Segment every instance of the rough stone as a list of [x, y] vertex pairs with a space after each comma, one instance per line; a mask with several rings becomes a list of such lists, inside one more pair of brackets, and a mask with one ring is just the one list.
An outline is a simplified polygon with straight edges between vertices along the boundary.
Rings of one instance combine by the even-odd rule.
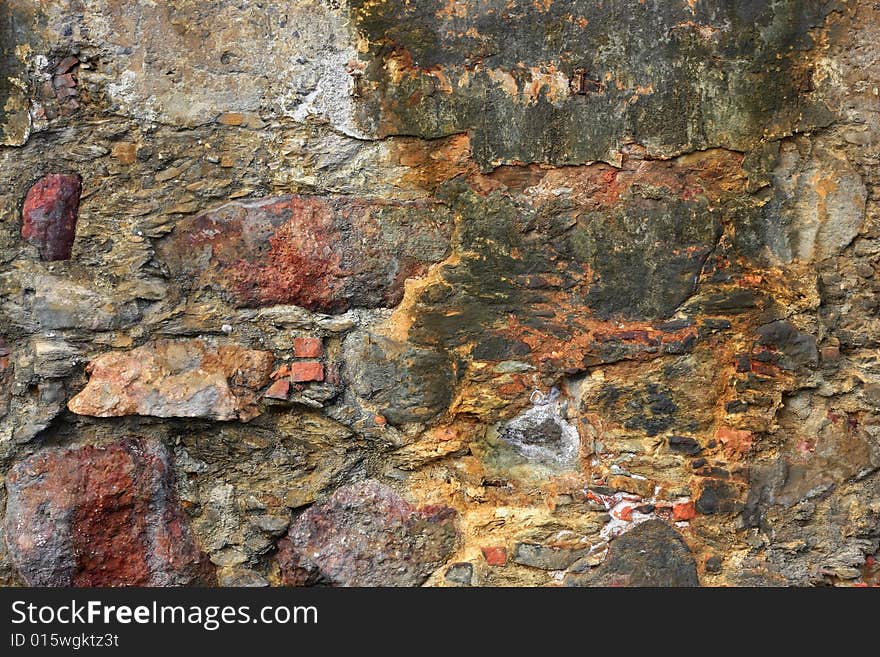
[[451, 221], [445, 208], [426, 202], [398, 203], [355, 198], [287, 196], [244, 203], [234, 202], [179, 223], [158, 249], [163, 259], [176, 273], [196, 287], [218, 289], [240, 306], [294, 304], [313, 310], [335, 313], [354, 307], [387, 307], [396, 305], [402, 298], [404, 280], [424, 273], [429, 265], [447, 256]]
[[125, 352], [110, 352], [91, 361], [87, 368], [90, 378], [86, 387], [68, 403], [68, 408], [76, 414], [100, 417], [115, 417], [129, 415], [147, 415], [159, 417], [200, 417], [220, 420], [251, 419], [260, 413], [256, 403], [260, 389], [267, 385], [274, 360], [272, 352], [251, 350], [235, 345], [212, 346], [200, 340], [183, 341], [160, 341]]
[[465, 562], [451, 564], [447, 569], [445, 575], [445, 581], [465, 586], [469, 586], [472, 584], [474, 571], [472, 563]]
[[643, 587], [692, 587], [700, 585], [695, 560], [689, 548], [677, 532], [660, 520], [650, 520], [640, 524], [613, 541], [606, 560], [594, 571], [581, 575], [568, 575], [565, 583], [570, 586], [620, 586]]
[[279, 555], [284, 582], [289, 585], [299, 585], [322, 580], [337, 586], [418, 586], [449, 556], [456, 542], [455, 512], [448, 508], [429, 508], [418, 510], [399, 497], [393, 490], [373, 479], [340, 488], [326, 501], [309, 508], [290, 528], [287, 539], [280, 544]]
[[[377, 135], [410, 134], [432, 137], [473, 129], [478, 161], [485, 167], [519, 161], [546, 161], [558, 165], [594, 160], [612, 160], [624, 140], [644, 144], [655, 154], [665, 155], [722, 144], [745, 148], [761, 136], [764, 125], [772, 124], [777, 131], [804, 120], [790, 109], [790, 96], [800, 96], [798, 85], [803, 77], [798, 54], [811, 45], [809, 27], [820, 25], [827, 9], [795, 0], [769, 5], [721, 5], [678, 2], [646, 7], [637, 1], [582, 6], [564, 2], [520, 3], [510, 12], [502, 0], [492, 0], [472, 8], [447, 7], [439, 0], [414, 5], [400, 0], [351, 1], [353, 22], [370, 55], [359, 92], [366, 101], [360, 117]], [[753, 85], [753, 71], [759, 71], [763, 84]], [[804, 95], [808, 117], [815, 101]], [[579, 71], [590, 84], [574, 83]], [[627, 44], [617, 49], [607, 44]]]
[[159, 443], [145, 439], [131, 439], [99, 447], [88, 446], [66, 449], [44, 449], [14, 466], [6, 477], [7, 497], [5, 529], [12, 559], [25, 583], [32, 586], [163, 586], [209, 583], [210, 577], [184, 515], [174, 499], [171, 467], [164, 447]]
[[264, 577], [257, 572], [250, 569], [242, 568], [221, 568], [218, 573], [218, 585], [225, 587], [246, 587], [253, 588], [270, 586], [270, 582]]
[[21, 234], [24, 239], [38, 249], [41, 259], [45, 261], [66, 260], [70, 258], [76, 230], [82, 186], [81, 178], [77, 175], [61, 174], [49, 174], [37, 181], [29, 190], [24, 201], [22, 213], [23, 221]]
[[7, 414], [12, 395], [13, 367], [10, 358], [11, 351], [1, 337], [0, 340], [0, 419]]
[[77, 348], [62, 340], [48, 340], [42, 339], [34, 341], [32, 346], [34, 353], [34, 372], [42, 378], [61, 378], [69, 374], [76, 365], [80, 357], [80, 353]]
[[805, 365], [816, 366], [818, 362], [817, 340], [814, 336], [800, 331], [789, 323], [783, 320], [779, 320], [759, 327], [756, 332], [759, 337], [759, 344], [773, 347], [779, 350], [782, 356], [778, 361], [779, 366], [784, 369], [791, 370]]
[[[788, 260], [795, 258], [806, 261], [831, 257], [850, 244], [858, 233], [864, 220], [867, 191], [860, 175], [844, 157], [820, 144], [810, 156], [804, 156], [794, 144], [783, 144], [774, 176], [776, 195], [768, 208], [768, 228], [764, 240], [779, 257]], [[781, 216], [782, 221], [772, 219], [773, 215]]]
[[575, 427], [565, 420], [560, 414], [559, 402], [551, 397], [541, 398], [532, 407], [503, 426], [499, 432], [500, 439], [510, 444], [526, 458], [561, 466], [570, 466], [576, 462], [580, 445], [579, 436]]
[[683, 453], [689, 455], [694, 456], [700, 453], [702, 449], [698, 442], [694, 438], [686, 436], [669, 436], [668, 441], [670, 450]]
[[26, 63], [15, 53], [15, 45], [19, 42], [22, 32], [28, 33], [28, 17], [22, 7], [13, 6], [10, 2], [0, 8], [0, 146], [20, 146], [26, 143], [31, 132], [30, 102], [26, 91], [27, 79]]
[[141, 312], [135, 300], [121, 299], [112, 293], [86, 285], [64, 277], [40, 273], [13, 271], [0, 273], [1, 310], [7, 326], [12, 326], [29, 333], [67, 329], [91, 331], [105, 331], [130, 327], [140, 318]]
[[418, 347], [383, 336], [365, 332], [352, 334], [345, 340], [343, 356], [345, 364], [345, 375], [355, 392], [370, 403], [376, 405], [379, 412], [392, 424], [425, 421], [444, 411], [450, 402], [455, 378], [454, 366], [450, 356], [442, 350]]
[[517, 543], [514, 549], [512, 559], [515, 563], [545, 570], [565, 570], [588, 552], [590, 548], [572, 549], [529, 543]]
[[700, 494], [695, 504], [696, 512], [703, 514], [719, 514], [732, 513], [738, 510], [738, 493], [729, 483], [719, 479], [708, 479], [703, 482]]

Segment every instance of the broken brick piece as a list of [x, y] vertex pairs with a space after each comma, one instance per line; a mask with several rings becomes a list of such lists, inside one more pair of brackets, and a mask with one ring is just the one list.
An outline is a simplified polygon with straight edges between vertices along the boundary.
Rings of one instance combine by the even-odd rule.
[[289, 380], [285, 379], [279, 379], [274, 382], [264, 394], [265, 398], [281, 400], [286, 400], [289, 394], [290, 384]]
[[276, 369], [270, 376], [272, 380], [276, 380], [290, 375], [290, 369], [289, 365], [285, 364]]
[[620, 520], [628, 522], [632, 520], [633, 506], [624, 506], [616, 514]]

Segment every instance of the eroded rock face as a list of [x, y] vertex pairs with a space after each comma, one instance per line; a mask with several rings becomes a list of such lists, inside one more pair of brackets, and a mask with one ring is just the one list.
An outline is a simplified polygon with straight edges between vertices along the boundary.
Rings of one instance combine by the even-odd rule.
[[[734, 584], [871, 585], [880, 578], [880, 370], [880, 220], [879, 5], [871, 0], [750, 2], [511, 0], [302, 0], [78, 3], [8, 0], [0, 8], [0, 334], [0, 479], [44, 444], [78, 448], [142, 434], [174, 448], [174, 487], [221, 582], [238, 585], [333, 582], [552, 587], [569, 576], [593, 581], [688, 583]], [[71, 252], [73, 195], [48, 182], [26, 194], [42, 175], [77, 173], [84, 184]], [[0, 584], [25, 584], [0, 546]], [[456, 510], [460, 534], [444, 518], [423, 507]]]
[[433, 508], [417, 509], [405, 501], [390, 488], [372, 479], [340, 488], [327, 501], [317, 504], [304, 513], [290, 529], [286, 540], [281, 542], [279, 558], [285, 583], [292, 586], [325, 581], [336, 586], [419, 586], [429, 574], [445, 561], [454, 548], [457, 536], [454, 510], [447, 508]]
[[96, 289], [65, 277], [38, 272], [13, 272], [0, 275], [0, 288], [3, 294], [1, 309], [6, 325], [27, 333], [71, 329], [82, 331], [102, 331], [131, 327], [139, 318], [141, 313], [135, 301], [122, 299], [105, 290]]
[[867, 190], [860, 175], [845, 158], [820, 142], [813, 147], [810, 153], [802, 152], [795, 143], [781, 146], [774, 178], [776, 195], [771, 202], [769, 218], [778, 214], [782, 220], [769, 225], [765, 240], [776, 255], [786, 260], [797, 258], [802, 261], [819, 260], [832, 256], [849, 245], [858, 233], [864, 221]]
[[27, 95], [22, 87], [26, 86], [26, 68], [23, 62], [15, 55], [14, 46], [21, 31], [27, 30], [28, 18], [22, 8], [6, 2], [0, 9], [0, 146], [19, 146], [25, 143], [30, 135], [31, 121], [29, 112], [30, 104]]
[[25, 583], [32, 586], [165, 586], [207, 583], [211, 578], [184, 515], [175, 500], [168, 456], [162, 444], [146, 439], [129, 439], [100, 447], [87, 446], [68, 449], [45, 449], [17, 464], [9, 472], [6, 479], [8, 495], [5, 520], [6, 541], [14, 564]]
[[4, 416], [8, 411], [12, 393], [11, 385], [12, 383], [13, 367], [10, 358], [11, 351], [4, 340], [0, 337], [0, 417]]
[[[802, 53], [813, 45], [809, 29], [821, 24], [829, 9], [804, 0], [789, 0], [771, 5], [672, 2], [647, 6], [635, 0], [588, 5], [564, 2], [485, 2], [476, 7], [433, 0], [415, 5], [397, 0], [351, 2], [353, 22], [370, 49], [371, 57], [358, 91], [368, 100], [360, 117], [379, 135], [402, 133], [434, 137], [464, 130], [473, 130], [476, 160], [486, 167], [517, 161], [545, 161], [560, 165], [599, 159], [612, 162], [621, 145], [630, 141], [643, 144], [659, 156], [723, 145], [741, 148], [755, 141], [764, 126], [775, 134], [827, 119], [827, 114], [807, 101], [801, 114], [790, 101], [810, 74], [803, 66]], [[763, 84], [754, 85], [752, 71], [763, 71]]]
[[196, 287], [209, 287], [223, 292], [240, 306], [261, 306], [288, 303], [323, 312], [340, 312], [352, 307], [387, 307], [396, 305], [402, 299], [404, 279], [424, 274], [429, 264], [442, 260], [447, 255], [451, 221], [446, 209], [429, 203], [389, 203], [360, 199], [287, 196], [248, 203], [234, 203], [180, 223], [160, 249], [164, 259], [177, 272], [193, 279]]
[[67, 404], [74, 413], [99, 417], [113, 417], [129, 415], [144, 415], [160, 417], [177, 417], [208, 418], [217, 420], [250, 419], [259, 413], [256, 405], [259, 390], [268, 384], [274, 358], [271, 352], [252, 350], [232, 345], [211, 346], [199, 340], [185, 341], [160, 341], [125, 352], [112, 352], [98, 357], [88, 365], [89, 384]]
[[82, 182], [78, 175], [64, 174], [49, 174], [37, 181], [29, 190], [25, 198], [22, 214], [23, 218], [22, 237], [31, 244], [37, 247], [42, 260], [47, 261], [66, 260], [70, 258], [77, 224]]

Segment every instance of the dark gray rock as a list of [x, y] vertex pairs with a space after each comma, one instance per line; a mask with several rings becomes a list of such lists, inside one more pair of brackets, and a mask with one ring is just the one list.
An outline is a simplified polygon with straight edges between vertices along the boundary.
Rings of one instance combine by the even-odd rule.
[[522, 565], [545, 570], [565, 570], [588, 552], [589, 548], [576, 550], [564, 548], [560, 548], [531, 543], [517, 543], [514, 549], [512, 560]]
[[[599, 316], [606, 319], [619, 314], [626, 317], [667, 318], [696, 291], [698, 277], [705, 261], [721, 234], [720, 214], [703, 205], [674, 199], [661, 200], [636, 197], [628, 200], [612, 213], [597, 216], [572, 236], [576, 258], [589, 263], [599, 276], [587, 295], [588, 306]], [[615, 244], [615, 249], [606, 248], [609, 243]]]
[[603, 564], [591, 572], [583, 575], [569, 575], [564, 582], [569, 586], [616, 586], [639, 587], [695, 587], [700, 585], [694, 556], [679, 534], [667, 524], [658, 520], [650, 520], [638, 525], [612, 542], [608, 556]]
[[455, 563], [449, 566], [446, 571], [445, 576], [446, 581], [452, 583], [467, 586], [472, 585], [473, 575], [473, 565], [468, 562]]
[[[662, 155], [721, 144], [743, 149], [760, 138], [766, 126], [775, 121], [781, 131], [822, 119], [819, 104], [800, 92], [798, 54], [810, 45], [810, 28], [819, 25], [832, 5], [804, 1], [644, 4], [636, 0], [596, 3], [509, 3], [499, 0], [476, 3], [461, 14], [446, 10], [444, 1], [354, 0], [349, 3], [352, 23], [369, 50], [359, 117], [363, 127], [378, 136], [401, 134], [429, 137], [468, 131], [474, 144], [474, 157], [483, 168], [513, 161], [546, 161], [561, 165], [607, 158], [626, 138]], [[545, 61], [557, 62], [562, 75], [552, 80], [533, 75]], [[449, 93], [440, 93], [429, 72], [442, 69]], [[506, 85], [498, 82], [498, 71], [521, 71]], [[572, 13], [583, 18], [583, 26], [572, 26]], [[476, 71], [473, 63], [486, 61]]]
[[739, 493], [737, 489], [725, 480], [714, 478], [708, 478], [702, 484], [702, 490], [695, 503], [696, 511], [704, 515], [736, 513], [741, 510], [742, 506], [739, 501]]
[[758, 327], [756, 331], [761, 345], [775, 348], [782, 353], [776, 362], [780, 367], [787, 370], [793, 370], [803, 366], [815, 366], [819, 363], [816, 337], [800, 331], [787, 321], [780, 320]]
[[687, 436], [683, 436], [673, 435], [668, 438], [668, 444], [671, 451], [677, 452], [693, 456], [697, 455], [702, 451], [702, 447], [694, 438]]
[[376, 406], [381, 414], [392, 424], [425, 421], [444, 411], [449, 404], [455, 383], [455, 375], [450, 357], [446, 351], [418, 347], [374, 334], [364, 332], [351, 335], [344, 343], [345, 376], [358, 396]]

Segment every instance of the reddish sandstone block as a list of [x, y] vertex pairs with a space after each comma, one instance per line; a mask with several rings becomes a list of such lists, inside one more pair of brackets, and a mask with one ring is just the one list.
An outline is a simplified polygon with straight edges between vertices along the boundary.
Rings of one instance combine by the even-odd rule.
[[[282, 196], [229, 203], [177, 223], [173, 232], [158, 245], [158, 256], [176, 276], [191, 282], [194, 288], [221, 290], [237, 306], [254, 307], [290, 304], [325, 313], [343, 312], [352, 307], [393, 307], [402, 300], [405, 280], [425, 274], [431, 265], [446, 258], [453, 225], [451, 214], [439, 204], [425, 201], [395, 202], [345, 196]], [[234, 166], [233, 159], [223, 156], [220, 166]]]
[[501, 566], [505, 564], [507, 560], [507, 551], [505, 547], [490, 546], [486, 547], [482, 547], [481, 551], [487, 564], [491, 566]]
[[87, 446], [67, 449], [44, 449], [14, 466], [6, 478], [8, 497], [5, 526], [11, 558], [25, 583], [31, 586], [158, 586], [181, 585], [211, 581], [210, 571], [191, 532], [185, 515], [176, 500], [167, 450], [159, 441], [138, 438], [116, 442], [102, 447]]
[[296, 383], [309, 382], [318, 382], [324, 380], [324, 371], [323, 366], [320, 362], [308, 361], [302, 362], [295, 362], [291, 364], [291, 380]]
[[70, 258], [77, 224], [79, 204], [82, 187], [80, 175], [50, 174], [40, 179], [31, 187], [26, 196], [22, 210], [23, 222], [21, 232], [23, 238], [38, 249], [41, 259], [45, 261], [66, 260]]
[[201, 340], [159, 340], [128, 351], [116, 351], [103, 354], [94, 359], [87, 368], [90, 378], [86, 387], [68, 402], [68, 407], [73, 413], [98, 417], [114, 417], [130, 415], [146, 415], [158, 417], [200, 417], [221, 420], [251, 420], [261, 412], [258, 402], [260, 392], [269, 382], [275, 358], [272, 352], [248, 349], [237, 345], [214, 346]]
[[323, 346], [321, 338], [307, 337], [301, 338], [294, 338], [293, 344], [295, 356], [299, 358], [320, 358], [323, 354]]

